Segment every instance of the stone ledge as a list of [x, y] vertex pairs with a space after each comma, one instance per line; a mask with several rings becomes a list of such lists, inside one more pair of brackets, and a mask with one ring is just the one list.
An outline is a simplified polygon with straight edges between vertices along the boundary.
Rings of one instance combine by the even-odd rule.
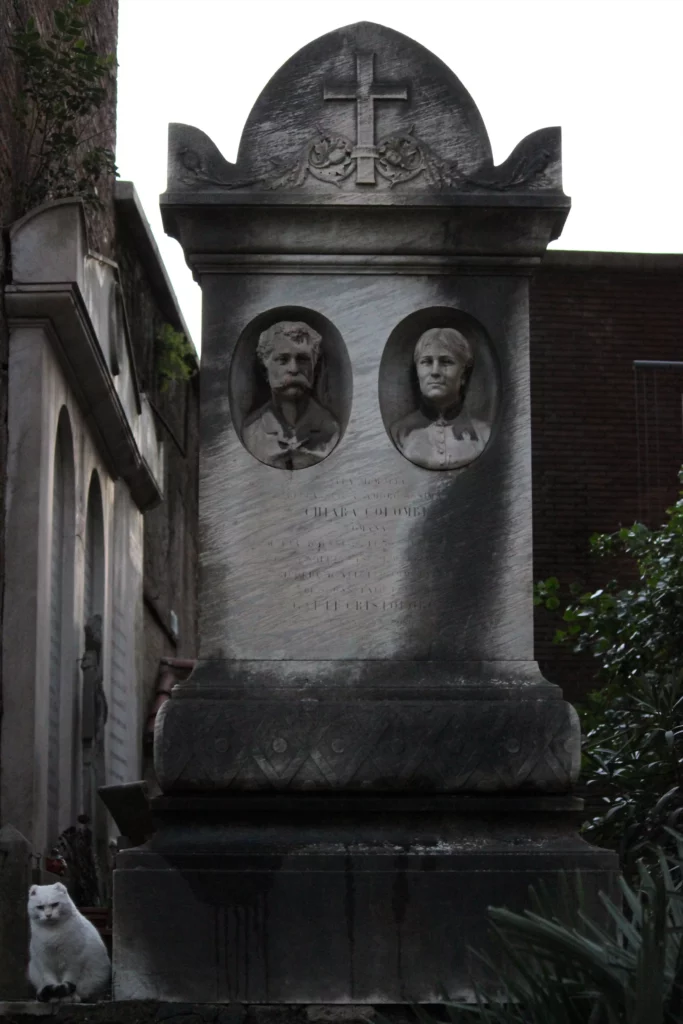
[[[161, 1003], [154, 1001], [102, 1001], [95, 1003], [65, 1004], [59, 1006], [28, 1000], [24, 1001], [0, 1001], [0, 1016], [8, 1024], [15, 1019], [24, 1021], [26, 1017], [52, 1017], [57, 1024], [126, 1024], [232, 1024], [367, 1024], [377, 1019], [377, 1009], [369, 1005], [277, 1005], [230, 1003], [217, 1004], [175, 1003]], [[395, 1024], [414, 1024], [415, 1016], [412, 1010], [402, 1005], [383, 1005], [380, 1012], [383, 1019]], [[440, 1006], [424, 1007], [436, 1018], [447, 1019]]]
[[121, 301], [117, 264], [89, 249], [83, 204], [79, 199], [62, 199], [36, 207], [10, 227], [12, 283], [5, 288], [5, 305], [11, 328], [40, 327], [53, 348], [112, 478], [124, 478], [139, 509], [143, 512], [160, 504], [164, 485], [164, 450], [157, 438], [153, 413], [147, 396], [141, 392], [125, 312]]
[[[126, 481], [137, 506], [143, 512], [158, 505], [162, 499], [163, 477], [162, 460], [148, 441], [155, 438], [154, 428], [150, 426], [152, 415], [145, 396], [139, 396], [140, 411], [136, 419], [148, 422], [131, 424], [105, 362], [84, 302], [76, 284], [59, 282], [55, 284], [33, 284], [8, 286], [5, 291], [5, 300], [11, 327], [43, 325], [57, 354], [63, 369], [114, 479], [120, 477]], [[150, 461], [155, 462], [156, 476], [150, 465]]]
[[116, 211], [133, 239], [134, 244], [151, 282], [159, 305], [169, 323], [184, 334], [193, 351], [195, 363], [199, 366], [199, 357], [152, 232], [133, 182], [118, 179], [115, 183], [115, 203]]
[[555, 886], [563, 873], [580, 871], [588, 907], [599, 907], [598, 891], [611, 891], [618, 864], [613, 853], [592, 848], [577, 836], [575, 822], [539, 820], [534, 827], [525, 820], [497, 821], [494, 814], [476, 826], [440, 814], [422, 822], [408, 814], [386, 825], [370, 816], [360, 837], [358, 819], [328, 823], [313, 813], [305, 823], [286, 816], [278, 823], [247, 821], [229, 813], [215, 826], [200, 814], [165, 823], [147, 846], [121, 853], [114, 876], [114, 992], [117, 998], [193, 1001], [242, 1000], [246, 1003], [353, 1006], [404, 1003], [409, 1014], [411, 1005], [470, 998], [473, 963], [469, 949], [490, 949], [487, 907], [504, 905], [519, 912], [529, 903], [529, 885]]

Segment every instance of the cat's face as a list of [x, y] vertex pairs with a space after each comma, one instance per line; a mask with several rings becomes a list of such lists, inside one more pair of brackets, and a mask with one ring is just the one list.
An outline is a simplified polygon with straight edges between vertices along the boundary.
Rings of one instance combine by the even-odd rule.
[[37, 885], [32, 886], [29, 891], [28, 908], [29, 917], [36, 921], [47, 924], [55, 924], [71, 915], [71, 902], [66, 888], [60, 881], [54, 884], [41, 886]]

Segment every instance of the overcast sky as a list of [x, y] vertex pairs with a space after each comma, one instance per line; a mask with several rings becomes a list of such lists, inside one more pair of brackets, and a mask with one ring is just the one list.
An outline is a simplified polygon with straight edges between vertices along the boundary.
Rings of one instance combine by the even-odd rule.
[[201, 297], [176, 241], [164, 236], [157, 203], [166, 181], [167, 123], [178, 120], [205, 130], [228, 160], [235, 159], [242, 126], [257, 96], [278, 67], [299, 48], [326, 31], [361, 20], [377, 21], [415, 38], [447, 63], [474, 97], [488, 130], [496, 163], [502, 162], [521, 138], [543, 126], [562, 125], [564, 185], [574, 204], [562, 236], [552, 247], [593, 250], [683, 252], [683, 4], [678, 0], [120, 0], [117, 161], [121, 178], [135, 182], [195, 343], [199, 348]]

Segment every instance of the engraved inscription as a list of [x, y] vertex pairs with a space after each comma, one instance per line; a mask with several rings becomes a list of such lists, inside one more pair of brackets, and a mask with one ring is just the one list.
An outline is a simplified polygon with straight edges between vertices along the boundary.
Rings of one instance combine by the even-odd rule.
[[[301, 529], [270, 538], [261, 551], [262, 570], [284, 585], [283, 596], [291, 610], [334, 616], [342, 613], [373, 614], [406, 611], [424, 611], [430, 606], [428, 601], [408, 597], [401, 585], [401, 575], [397, 573], [395, 548], [397, 533], [422, 521], [427, 515], [432, 493], [420, 494], [401, 477], [379, 479], [368, 477], [348, 482], [346, 486], [355, 490], [353, 501], [337, 504], [318, 503], [314, 493], [310, 503], [297, 509], [282, 509], [290, 520], [293, 514], [299, 516]], [[329, 481], [331, 486], [343, 489], [344, 481]]]

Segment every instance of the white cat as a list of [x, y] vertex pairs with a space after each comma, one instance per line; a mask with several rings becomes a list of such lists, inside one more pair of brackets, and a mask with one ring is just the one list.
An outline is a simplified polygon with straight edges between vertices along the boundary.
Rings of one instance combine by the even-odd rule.
[[38, 999], [42, 1001], [63, 1001], [78, 1002], [90, 999], [105, 988], [109, 981], [111, 968], [108, 954], [101, 937], [92, 923], [80, 914], [62, 883], [58, 882], [50, 885], [32, 886], [29, 891], [28, 908], [31, 930], [28, 978], [36, 990]]

